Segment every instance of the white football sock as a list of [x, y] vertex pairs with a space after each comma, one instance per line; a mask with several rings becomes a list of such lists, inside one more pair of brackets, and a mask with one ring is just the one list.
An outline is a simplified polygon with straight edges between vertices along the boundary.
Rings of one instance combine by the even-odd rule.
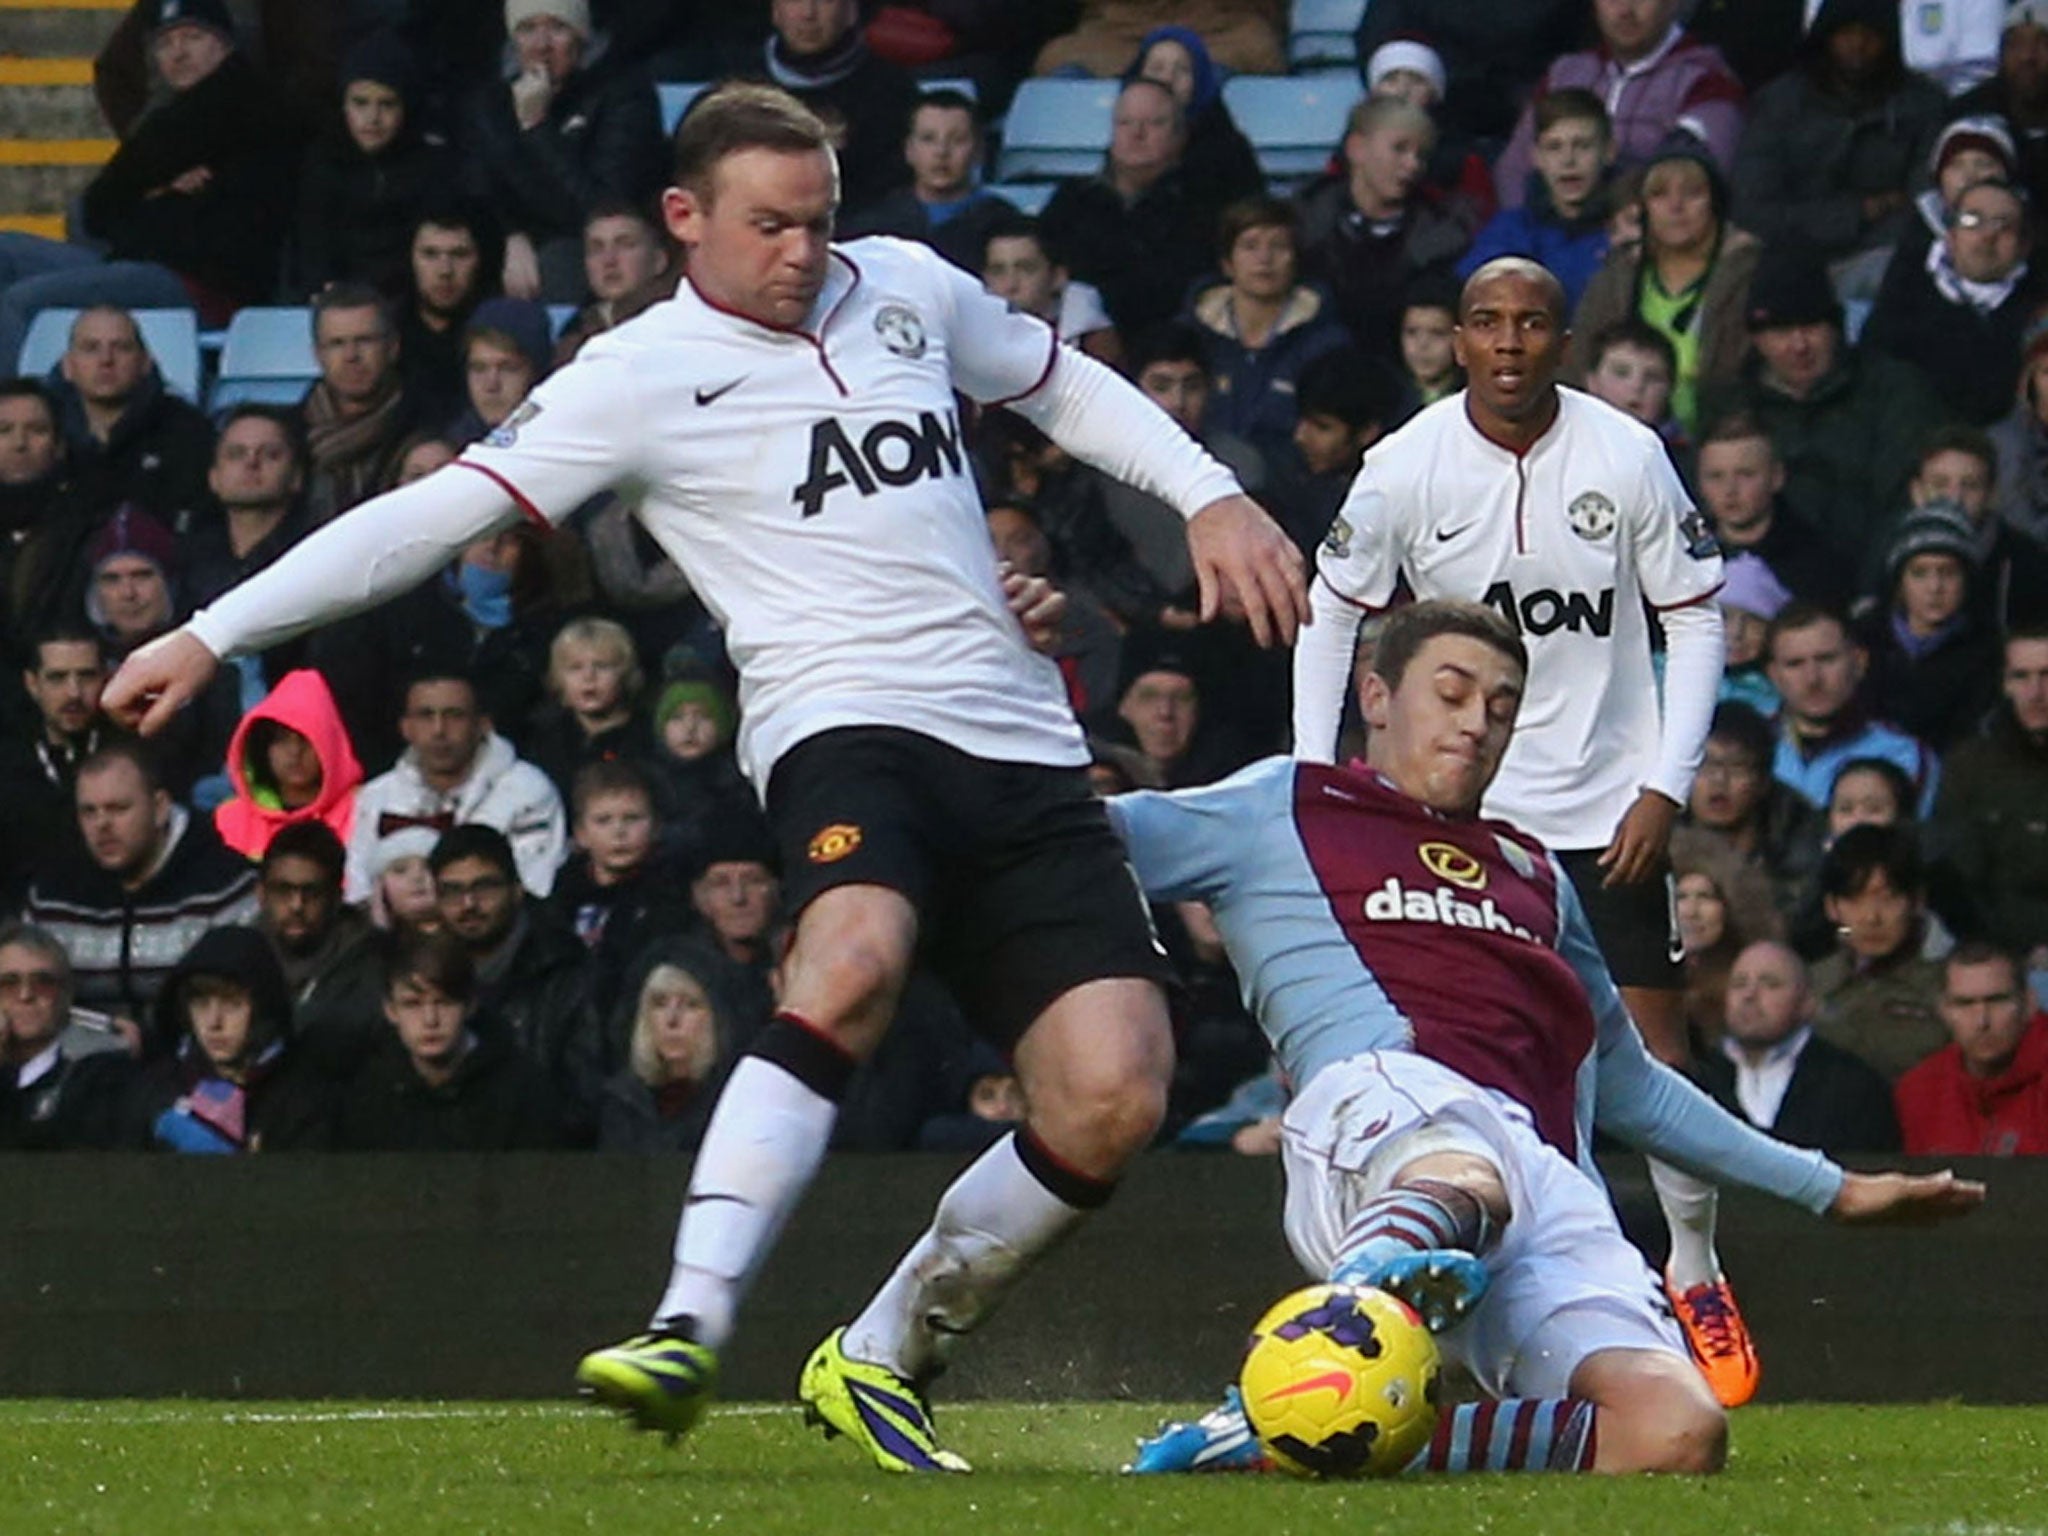
[[837, 1117], [838, 1105], [804, 1084], [782, 1066], [750, 1054], [738, 1062], [717, 1102], [695, 1164], [676, 1238], [671, 1279], [655, 1313], [655, 1322], [686, 1316], [692, 1319], [691, 1336], [715, 1349], [730, 1335], [736, 1309], [755, 1273], [817, 1169]]
[[1024, 1269], [1088, 1214], [1054, 1194], [1022, 1161], [1013, 1134], [1002, 1139], [966, 1169], [941, 1197], [932, 1226], [919, 1238], [845, 1334], [842, 1347], [850, 1358], [881, 1365], [913, 1381], [943, 1364], [953, 1342], [992, 1312]]
[[1674, 1287], [1681, 1291], [1715, 1280], [1722, 1272], [1715, 1244], [1718, 1204], [1718, 1188], [1655, 1158], [1647, 1160], [1650, 1176], [1669, 1229], [1671, 1250], [1667, 1273]]

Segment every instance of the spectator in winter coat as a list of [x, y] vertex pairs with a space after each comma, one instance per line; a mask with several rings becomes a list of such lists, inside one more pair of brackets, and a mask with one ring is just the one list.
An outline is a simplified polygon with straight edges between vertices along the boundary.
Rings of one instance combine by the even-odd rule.
[[603, 59], [603, 40], [593, 36], [588, 0], [506, 0], [504, 16], [509, 45], [504, 76], [473, 91], [463, 108], [455, 138], [464, 191], [495, 206], [506, 229], [501, 286], [512, 297], [556, 303], [574, 303], [583, 296], [582, 239], [584, 219], [604, 199], [644, 200], [656, 191], [662, 176], [660, 120], [650, 83], [633, 66]]
[[[97, 520], [124, 503], [142, 509], [182, 533], [203, 501], [214, 430], [198, 407], [170, 393], [135, 321], [125, 309], [98, 304], [83, 311], [73, 323], [65, 353], [50, 386], [75, 486]], [[1, 354], [0, 369], [12, 370], [11, 354]]]
[[408, 932], [392, 942], [382, 1009], [396, 1040], [373, 1056], [341, 1100], [335, 1144], [346, 1151], [471, 1151], [544, 1150], [562, 1145], [557, 1105], [543, 1070], [522, 1056], [509, 1040], [485, 1027], [477, 1011], [477, 978], [468, 950], [452, 935]]
[[1963, 741], [1950, 755], [1933, 815], [1937, 846], [1984, 907], [1988, 929], [1998, 942], [2024, 954], [2048, 940], [2048, 627], [2016, 630], [2004, 639], [2001, 700], [1982, 734]]
[[1940, 1012], [1951, 1042], [1906, 1073], [1897, 1084], [1896, 1098], [1907, 1154], [1917, 1156], [2048, 1156], [2048, 1018], [2029, 1008], [2023, 968], [2015, 956], [1992, 945], [1968, 944], [1951, 953], [1944, 968]]
[[379, 840], [420, 825], [441, 833], [463, 823], [481, 823], [503, 832], [514, 850], [521, 882], [535, 897], [546, 897], [566, 852], [566, 821], [561, 799], [543, 772], [520, 759], [480, 709], [474, 687], [466, 677], [441, 674], [417, 678], [406, 691], [400, 730], [408, 745], [396, 768], [367, 782], [358, 793], [355, 824], [349, 845], [348, 896], [353, 903], [366, 900], [370, 892], [369, 870]]
[[255, 870], [220, 842], [210, 823], [171, 801], [148, 754], [132, 743], [116, 742], [103, 747], [79, 767], [76, 782], [77, 813], [85, 844], [85, 854], [65, 858], [39, 874], [27, 901], [28, 919], [54, 934], [70, 956], [79, 1003], [119, 1013], [141, 1025], [170, 974], [201, 935], [213, 928], [251, 922], [256, 915]]
[[116, 1145], [132, 1067], [125, 1049], [79, 1052], [68, 1043], [72, 1018], [71, 964], [62, 946], [50, 933], [26, 924], [12, 923], [0, 928], [0, 1151], [105, 1149]]
[[423, 138], [413, 59], [393, 33], [380, 32], [363, 39], [343, 61], [341, 112], [309, 150], [300, 174], [298, 209], [291, 266], [294, 292], [311, 297], [333, 282], [363, 282], [393, 297], [406, 287], [413, 224], [429, 199], [448, 186], [455, 171], [443, 148]]
[[1538, 129], [1536, 115], [1546, 97], [1559, 89], [1580, 88], [1602, 97], [1611, 119], [1615, 147], [1623, 167], [1646, 163], [1675, 132], [1690, 136], [1725, 174], [1732, 166], [1742, 125], [1743, 88], [1717, 49], [1689, 35], [1680, 20], [1681, 0], [1594, 0], [1592, 8], [1600, 39], [1598, 48], [1557, 56], [1545, 70], [1494, 168], [1500, 204], [1512, 208], [1524, 201]]
[[645, 951], [625, 977], [614, 1032], [624, 1037], [626, 1066], [606, 1081], [599, 1103], [599, 1150], [636, 1152], [695, 1151], [702, 1137], [719, 1089], [737, 1057], [737, 1041], [697, 971], [702, 965], [701, 951], [688, 941], [664, 938]]
[[332, 1105], [328, 1086], [301, 1062], [293, 1045], [289, 996], [276, 957], [262, 936], [250, 927], [222, 927], [206, 933], [178, 965], [156, 1001], [157, 1034], [173, 1044], [170, 1054], [148, 1065], [133, 1089], [129, 1113], [133, 1145], [201, 1155], [324, 1149], [332, 1134]]
[[302, 669], [286, 675], [265, 700], [243, 718], [228, 748], [227, 771], [235, 796], [215, 809], [215, 824], [225, 844], [253, 860], [261, 860], [271, 840], [286, 826], [298, 821], [319, 820], [346, 844], [353, 831], [356, 792], [364, 777], [325, 681], [317, 671]]

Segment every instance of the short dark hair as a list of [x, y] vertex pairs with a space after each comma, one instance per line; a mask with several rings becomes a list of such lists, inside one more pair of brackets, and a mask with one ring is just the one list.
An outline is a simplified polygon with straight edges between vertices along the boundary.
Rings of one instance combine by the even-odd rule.
[[1298, 239], [1300, 224], [1299, 216], [1292, 204], [1269, 194], [1261, 193], [1237, 199], [1224, 207], [1218, 223], [1218, 252], [1227, 259], [1239, 238], [1250, 230], [1262, 228], [1282, 228]]
[[406, 672], [400, 694], [400, 714], [410, 708], [412, 691], [417, 687], [435, 683], [458, 683], [468, 688], [482, 712], [481, 691], [473, 674], [467, 666], [455, 660], [430, 656], [423, 658]]
[[477, 989], [475, 964], [465, 944], [446, 931], [425, 931], [407, 926], [394, 930], [385, 940], [385, 992], [388, 997], [403, 980], [429, 985], [450, 998], [466, 1004], [474, 999]]
[[2015, 642], [2039, 643], [2048, 641], [2048, 619], [2040, 619], [2012, 625], [2003, 637], [2006, 653]]
[[337, 834], [324, 822], [315, 817], [287, 823], [274, 834], [264, 851], [259, 868], [259, 878], [267, 879], [276, 863], [284, 858], [299, 858], [318, 865], [328, 883], [338, 890], [344, 881], [346, 851]]
[[507, 836], [497, 828], [479, 822], [468, 822], [456, 826], [441, 836], [428, 856], [429, 869], [437, 879], [448, 866], [464, 859], [480, 859], [493, 865], [503, 874], [516, 882], [518, 878], [516, 857]]
[[1995, 481], [1998, 470], [1998, 449], [1992, 438], [1982, 429], [1963, 423], [1951, 422], [1934, 429], [1922, 442], [1916, 464], [1923, 467], [1930, 458], [1942, 453], [1955, 452], [1975, 458], [1986, 467], [1988, 477]]
[[1667, 336], [1637, 316], [1630, 315], [1601, 327], [1589, 341], [1587, 356], [1589, 370], [1597, 369], [1608, 353], [1617, 347], [1627, 346], [1651, 352], [1662, 360], [1673, 382], [1677, 381], [1677, 360], [1675, 348]]
[[1956, 967], [2001, 963], [2008, 967], [2016, 988], [2024, 993], [2027, 969], [2020, 955], [2004, 945], [1986, 938], [1973, 938], [1961, 941], [1944, 959], [1944, 991], [1949, 971]]
[[1450, 274], [1440, 269], [1430, 268], [1419, 273], [1408, 281], [1401, 293], [1401, 310], [1404, 317], [1408, 310], [1420, 308], [1443, 310], [1455, 320], [1459, 313], [1460, 293], [1458, 284]]
[[1760, 418], [1746, 410], [1731, 410], [1712, 420], [1700, 436], [1699, 443], [1700, 448], [1712, 443], [1722, 443], [1763, 439], [1776, 457], [1776, 445]]
[[387, 300], [379, 290], [364, 282], [337, 282], [319, 292], [312, 298], [310, 319], [313, 335], [317, 342], [321, 318], [331, 311], [369, 309], [375, 310], [386, 337], [394, 336], [397, 330], [395, 318]]
[[1161, 362], [1192, 362], [1208, 373], [1208, 349], [1200, 331], [1186, 322], [1166, 322], [1140, 335], [1133, 343], [1127, 356], [1126, 365], [1130, 377], [1137, 378], [1147, 368]]
[[634, 762], [624, 759], [610, 759], [589, 763], [579, 769], [572, 780], [570, 796], [572, 819], [580, 821], [592, 800], [601, 795], [635, 793], [641, 795], [652, 810], [655, 796], [649, 776]]
[[1752, 707], [1739, 701], [1729, 701], [1717, 705], [1712, 716], [1707, 739], [1726, 742], [1744, 753], [1754, 768], [1760, 772], [1768, 770], [1775, 754], [1775, 741], [1768, 721]]
[[674, 140], [673, 181], [708, 202], [713, 194], [714, 175], [717, 165], [734, 153], [757, 148], [789, 153], [830, 152], [838, 148], [839, 134], [792, 93], [766, 83], [732, 82], [718, 86], [695, 99], [678, 125]]
[[986, 227], [981, 244], [981, 254], [985, 259], [988, 245], [996, 239], [1030, 239], [1052, 260], [1044, 231], [1038, 219], [1006, 206], [997, 210]]
[[1373, 426], [1390, 427], [1401, 409], [1399, 386], [1390, 370], [1376, 359], [1348, 345], [1318, 356], [1303, 367], [1297, 379], [1296, 404], [1299, 417], [1325, 416], [1340, 420], [1357, 432]]
[[1763, 654], [1766, 662], [1773, 660], [1776, 642], [1785, 634], [1809, 628], [1821, 623], [1831, 623], [1838, 628], [1846, 640], [1854, 640], [1848, 621], [1838, 610], [1824, 604], [1795, 599], [1768, 622], [1763, 645]]
[[1872, 774], [1883, 780], [1892, 795], [1898, 822], [1911, 823], [1916, 817], [1917, 791], [1912, 779], [1898, 764], [1887, 759], [1873, 756], [1860, 756], [1846, 761], [1836, 770], [1829, 786], [1828, 800], [1831, 805], [1835, 789], [1846, 775], [1857, 772]]
[[936, 109], [964, 112], [969, 118], [977, 143], [981, 141], [985, 131], [979, 102], [957, 87], [939, 87], [923, 91], [910, 112], [909, 124], [914, 125], [917, 113], [927, 109]]
[[1571, 121], [1588, 121], [1596, 123], [1604, 137], [1612, 138], [1612, 124], [1610, 116], [1601, 98], [1592, 91], [1576, 87], [1566, 87], [1547, 92], [1536, 100], [1533, 108], [1535, 133], [1539, 135], [1562, 122]]
[[147, 791], [154, 793], [165, 788], [163, 771], [153, 750], [140, 740], [120, 738], [102, 744], [79, 764], [74, 781], [122, 763], [132, 765], [143, 779]]
[[95, 648], [103, 667], [108, 659], [106, 641], [97, 631], [84, 624], [70, 620], [59, 620], [36, 631], [27, 646], [26, 669], [32, 672], [38, 670], [43, 664], [42, 651], [45, 646], [56, 644], [89, 644]]
[[303, 470], [309, 463], [309, 453], [301, 417], [296, 411], [283, 407], [253, 401], [239, 403], [230, 408], [218, 423], [215, 440], [216, 448], [229, 429], [241, 421], [251, 419], [264, 421], [277, 428], [283, 437], [294, 462]]
[[654, 209], [641, 201], [613, 195], [605, 195], [593, 202], [583, 215], [580, 227], [587, 232], [591, 225], [601, 220], [611, 218], [631, 218], [647, 227], [658, 236], [663, 236], [662, 226]]
[[1823, 858], [1820, 873], [1823, 895], [1838, 899], [1852, 897], [1864, 891], [1875, 876], [1881, 873], [1894, 890], [1917, 897], [1925, 894], [1925, 866], [1915, 829], [1909, 824], [1880, 825], [1864, 824], [1846, 830], [1828, 849]]
[[[58, 414], [53, 395], [43, 380], [28, 376], [0, 378], [0, 400], [11, 399], [33, 399], [41, 402], [54, 427], [57, 422]], [[9, 359], [6, 366], [12, 366], [13, 360]]]
[[1524, 643], [1498, 611], [1482, 604], [1461, 600], [1429, 599], [1398, 608], [1389, 616], [1375, 644], [1371, 669], [1392, 688], [1398, 688], [1410, 663], [1429, 640], [1446, 634], [1470, 637], [1483, 642], [1514, 662], [1526, 678], [1529, 658]]

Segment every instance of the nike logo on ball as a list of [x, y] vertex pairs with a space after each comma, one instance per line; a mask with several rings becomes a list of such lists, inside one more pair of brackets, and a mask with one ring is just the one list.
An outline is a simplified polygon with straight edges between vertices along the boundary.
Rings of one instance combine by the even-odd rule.
[[708, 390], [700, 387], [695, 391], [695, 399], [698, 406], [702, 407], [710, 405], [742, 383], [745, 375], [720, 387]]

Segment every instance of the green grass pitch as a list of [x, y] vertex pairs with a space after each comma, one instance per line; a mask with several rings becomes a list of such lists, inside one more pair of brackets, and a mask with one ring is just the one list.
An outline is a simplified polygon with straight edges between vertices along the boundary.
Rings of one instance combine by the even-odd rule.
[[795, 1410], [728, 1406], [674, 1450], [573, 1404], [0, 1402], [0, 1532], [8, 1536], [281, 1536], [285, 1533], [670, 1536], [683, 1532], [820, 1536], [971, 1536], [1014, 1532], [1217, 1533], [1221, 1535], [1460, 1536], [1467, 1532], [1593, 1536], [1851, 1532], [1925, 1536], [2048, 1536], [2048, 1408], [1786, 1406], [1747, 1409], [1736, 1415], [1732, 1467], [1715, 1480], [1490, 1476], [1321, 1486], [1269, 1477], [1117, 1478], [1113, 1469], [1165, 1409], [1145, 1404], [962, 1404], [940, 1410], [948, 1440], [978, 1465], [972, 1478], [887, 1477], [801, 1427]]

